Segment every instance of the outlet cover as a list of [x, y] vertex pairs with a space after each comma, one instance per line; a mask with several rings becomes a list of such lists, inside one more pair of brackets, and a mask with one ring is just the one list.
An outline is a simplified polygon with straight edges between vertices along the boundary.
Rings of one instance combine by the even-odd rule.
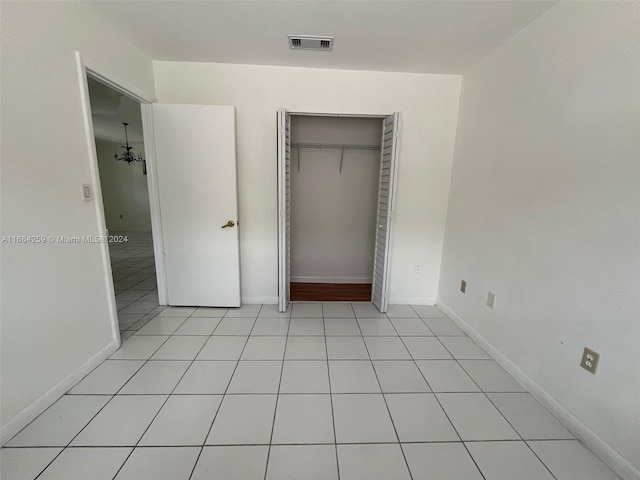
[[581, 364], [580, 363], [581, 367], [593, 374], [595, 374], [599, 359], [599, 354], [585, 347], [583, 353]]
[[490, 308], [494, 309], [495, 305], [495, 299], [496, 295], [492, 292], [490, 292], [488, 293], [487, 302], [487, 306]]
[[465, 280], [462, 280], [461, 283], [460, 290], [462, 293], [466, 293], [466, 289], [467, 283]]

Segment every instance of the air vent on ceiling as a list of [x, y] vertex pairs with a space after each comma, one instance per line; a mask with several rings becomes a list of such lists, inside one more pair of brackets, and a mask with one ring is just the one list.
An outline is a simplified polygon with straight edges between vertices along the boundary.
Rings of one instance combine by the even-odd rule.
[[290, 48], [297, 49], [327, 51], [332, 51], [334, 38], [327, 36], [317, 36], [295, 35], [288, 35]]

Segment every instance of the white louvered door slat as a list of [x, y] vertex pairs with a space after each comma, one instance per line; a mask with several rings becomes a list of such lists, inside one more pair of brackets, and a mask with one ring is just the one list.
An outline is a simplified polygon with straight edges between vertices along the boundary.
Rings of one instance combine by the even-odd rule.
[[395, 181], [397, 168], [397, 158], [400, 127], [400, 113], [395, 113], [385, 119], [383, 128], [378, 207], [377, 214], [377, 231], [375, 247], [373, 283], [372, 288], [372, 303], [383, 313], [387, 311], [388, 302], [391, 238], [393, 219]]
[[290, 299], [290, 130], [291, 120], [285, 109], [281, 107], [277, 113], [278, 142], [277, 146], [278, 170], [278, 303], [280, 312], [286, 312]]

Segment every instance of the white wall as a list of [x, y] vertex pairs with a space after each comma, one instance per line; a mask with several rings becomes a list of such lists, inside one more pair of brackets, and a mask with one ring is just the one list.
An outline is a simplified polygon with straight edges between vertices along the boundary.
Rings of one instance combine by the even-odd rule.
[[[282, 67], [199, 63], [154, 62], [156, 90], [160, 102], [235, 105], [237, 110], [237, 128], [242, 294], [245, 301], [276, 301], [277, 292], [276, 109], [283, 106], [291, 111], [325, 113], [387, 114], [400, 110], [403, 116], [403, 128], [400, 149], [397, 208], [391, 275], [391, 301], [400, 303], [413, 302], [433, 303], [437, 294], [441, 254], [461, 77], [454, 75], [431, 75], [329, 70]], [[413, 273], [413, 263], [422, 263], [422, 273]]]
[[[597, 441], [598, 436], [638, 470], [640, 461], [640, 216], [640, 4], [613, 2], [566, 2], [555, 6], [464, 75], [442, 267], [439, 299], [526, 376], [570, 414], [595, 449], [629, 478], [638, 478], [635, 470]], [[601, 354], [598, 371], [594, 376], [578, 366], [585, 345]], [[495, 311], [484, 306], [489, 289], [497, 294]], [[468, 282], [466, 295], [459, 292], [461, 278]]]
[[[345, 150], [341, 174], [340, 169], [341, 150], [325, 149], [300, 149], [292, 148], [291, 157], [291, 280], [305, 282], [370, 283], [372, 277], [380, 164], [380, 151], [370, 150]], [[349, 118], [293, 116], [291, 124], [291, 142], [335, 144], [381, 145], [382, 120], [374, 118]], [[298, 172], [298, 154], [300, 161]]]
[[[1, 147], [2, 235], [96, 235], [100, 233], [94, 202], [82, 202], [81, 183], [91, 183], [88, 139], [85, 134], [75, 51], [79, 50], [85, 59], [116, 81], [151, 99], [154, 95], [151, 61], [108, 26], [85, 5], [75, 2], [1, 2], [2, 61]], [[79, 371], [114, 347], [107, 297], [107, 276], [102, 264], [100, 246], [96, 244], [47, 244], [2, 244], [2, 271], [1, 406], [2, 440], [12, 434], [56, 398]]]
[[[102, 140], [96, 140], [96, 144], [104, 208], [107, 228], [112, 232], [133, 231], [151, 231], [151, 221], [147, 177], [143, 173], [143, 164], [137, 164], [128, 165], [114, 159], [114, 154], [122, 152], [121, 144]], [[144, 155], [143, 145], [131, 144], [137, 153]]]

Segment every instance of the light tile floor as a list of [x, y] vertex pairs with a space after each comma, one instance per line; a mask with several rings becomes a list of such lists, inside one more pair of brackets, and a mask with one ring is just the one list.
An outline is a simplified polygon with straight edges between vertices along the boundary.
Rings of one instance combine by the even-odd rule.
[[129, 337], [143, 324], [151, 318], [155, 317], [163, 308], [158, 307], [158, 300], [156, 274], [152, 238], [151, 232], [110, 232], [116, 238], [126, 238], [126, 241], [110, 243], [109, 247], [112, 267], [112, 272], [122, 340]]
[[[281, 315], [273, 305], [249, 305], [236, 309], [155, 307], [122, 330], [130, 336], [122, 347], [2, 448], [1, 478], [11, 480], [56, 479], [286, 480], [325, 479], [573, 480], [608, 480], [618, 478], [436, 307], [391, 306], [389, 315], [381, 315], [369, 304], [304, 304], [293, 304], [289, 312]], [[150, 299], [143, 294], [122, 308], [143, 310]]]
[[548, 480], [605, 480], [618, 479], [609, 469], [435, 306], [391, 306], [386, 316], [369, 303], [296, 303], [284, 314], [273, 305], [246, 305], [236, 309], [159, 307], [150, 232], [127, 233], [128, 242], [109, 246], [123, 346], [4, 446], [0, 453], [0, 478], [10, 480], [114, 480], [254, 480], [379, 480]]

